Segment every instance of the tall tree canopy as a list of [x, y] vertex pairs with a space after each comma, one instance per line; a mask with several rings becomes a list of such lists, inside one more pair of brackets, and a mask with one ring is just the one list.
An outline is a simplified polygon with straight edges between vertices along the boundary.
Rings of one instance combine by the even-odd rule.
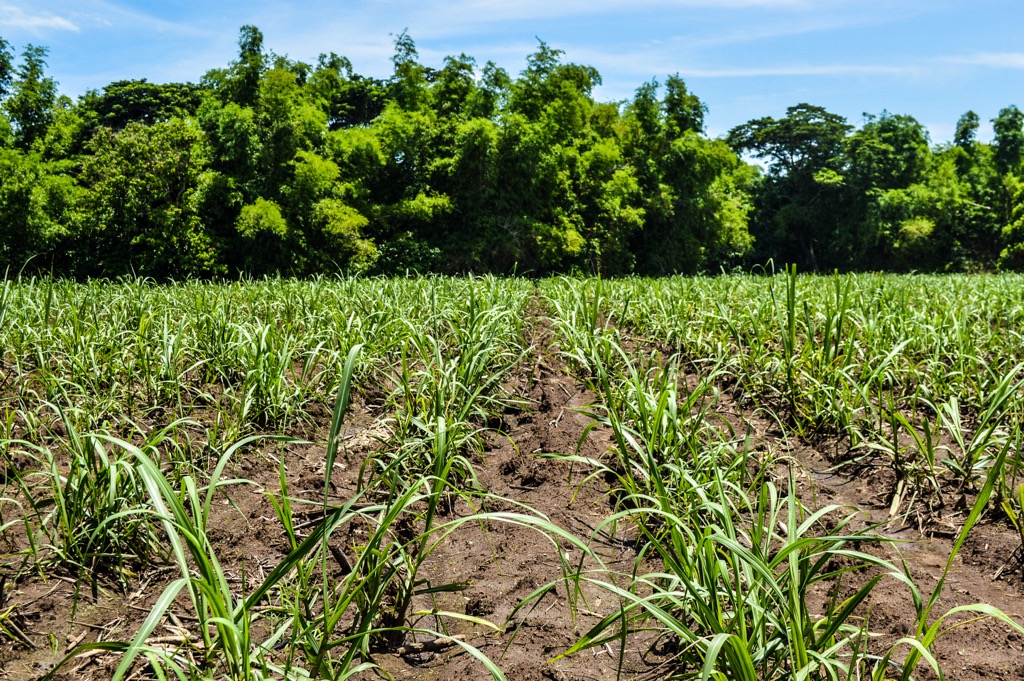
[[273, 52], [256, 26], [241, 27], [236, 58], [207, 72], [198, 84], [119, 80], [88, 92], [76, 102], [60, 96], [46, 65], [47, 49], [29, 44], [16, 59], [11, 45], [0, 37], [0, 265], [37, 267], [81, 277], [133, 273], [163, 278], [277, 273], [300, 275], [339, 270], [371, 272], [594, 272], [608, 275], [714, 271], [763, 263], [769, 258], [811, 269], [907, 269], [955, 270], [1024, 267], [1024, 113], [1010, 104], [996, 115], [992, 142], [978, 140], [980, 116], [968, 111], [957, 123], [953, 144], [932, 146], [923, 126], [907, 114], [866, 115], [858, 128], [818, 105], [796, 104], [780, 118], [762, 117], [736, 127], [722, 140], [705, 136], [706, 106], [678, 74], [644, 83], [624, 102], [595, 101], [601, 74], [592, 66], [567, 62], [563, 52], [541, 40], [518, 74], [460, 53], [426, 65], [408, 31], [395, 36], [391, 75], [383, 79], [360, 75], [345, 56], [325, 51], [310, 65]]

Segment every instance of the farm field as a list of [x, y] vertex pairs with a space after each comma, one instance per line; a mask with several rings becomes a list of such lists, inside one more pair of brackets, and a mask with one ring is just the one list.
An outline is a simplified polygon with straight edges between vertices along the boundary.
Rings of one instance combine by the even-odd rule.
[[357, 278], [159, 285], [144, 281], [81, 284], [44, 279], [0, 283], [0, 679], [792, 679], [1024, 679], [1024, 276], [799, 275], [788, 270], [769, 276], [645, 279]]

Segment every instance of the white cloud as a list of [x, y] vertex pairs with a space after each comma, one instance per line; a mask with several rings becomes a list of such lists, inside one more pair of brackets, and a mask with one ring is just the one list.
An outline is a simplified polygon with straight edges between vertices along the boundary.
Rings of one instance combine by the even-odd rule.
[[491, 31], [505, 32], [512, 22], [536, 26], [535, 30], [544, 33], [543, 21], [580, 20], [596, 17], [622, 17], [626, 22], [640, 13], [656, 12], [665, 21], [674, 21], [680, 11], [693, 10], [717, 12], [742, 11], [778, 12], [781, 18], [790, 19], [799, 15], [828, 15], [845, 8], [851, 8], [861, 15], [867, 14], [863, 5], [875, 5], [882, 0], [820, 0], [816, 2], [812, 0], [632, 0], [628, 3], [617, 0], [390, 0], [386, 2], [362, 3], [362, 9], [349, 8], [345, 14], [345, 23], [369, 24], [395, 32], [407, 27], [416, 41], [451, 38]]
[[942, 59], [941, 61], [951, 64], [967, 66], [977, 66], [1000, 69], [1024, 69], [1024, 52], [999, 52], [997, 53], [979, 53], [968, 55], [953, 56]]
[[0, 29], [9, 26], [38, 32], [39, 29], [56, 29], [87, 33], [92, 29], [123, 30], [147, 30], [189, 36], [208, 36], [212, 32], [209, 26], [196, 25], [192, 22], [168, 20], [119, 0], [78, 0], [71, 2], [64, 0], [36, 0], [30, 4], [22, 0], [14, 2], [0, 0]]
[[882, 63], [856, 63], [810, 64], [806, 63], [741, 65], [705, 67], [694, 63], [694, 60], [669, 47], [656, 47], [626, 52], [603, 50], [566, 48], [567, 57], [572, 60], [594, 65], [603, 73], [628, 74], [645, 78], [677, 73], [686, 78], [729, 78], [809, 76], [868, 76], [872, 75], [915, 76], [926, 72], [927, 68], [917, 63], [906, 63], [897, 65]]
[[64, 17], [47, 12], [29, 12], [15, 5], [5, 3], [0, 5], [0, 28], [14, 28], [27, 30], [33, 32], [40, 32], [46, 29], [70, 31], [76, 32], [80, 30], [77, 24]]
[[693, 78], [734, 78], [784, 76], [848, 76], [871, 75], [915, 75], [923, 72], [919, 67], [860, 64], [832, 64], [830, 65], [800, 65], [708, 69], [695, 68], [689, 69], [684, 67], [679, 69], [681, 75]]
[[131, 28], [136, 30], [141, 29], [188, 36], [205, 36], [210, 34], [209, 27], [199, 26], [187, 21], [171, 21], [134, 7], [129, 3], [101, 0], [83, 0], [74, 4], [76, 9], [71, 15], [80, 19], [81, 23], [107, 28], [120, 29]]
[[[809, 0], [632, 0], [628, 5], [618, 0], [462, 0], [448, 1], [429, 0], [412, 3], [395, 2], [394, 5], [409, 4], [416, 8], [415, 17], [420, 18], [434, 18], [438, 26], [455, 26], [465, 24], [485, 24], [516, 20], [530, 20], [546, 18], [582, 17], [604, 14], [626, 14], [640, 10], [660, 9], [664, 10], [693, 8], [730, 9], [801, 9], [814, 8], [820, 5]], [[850, 4], [845, 0], [832, 0], [831, 5]]]

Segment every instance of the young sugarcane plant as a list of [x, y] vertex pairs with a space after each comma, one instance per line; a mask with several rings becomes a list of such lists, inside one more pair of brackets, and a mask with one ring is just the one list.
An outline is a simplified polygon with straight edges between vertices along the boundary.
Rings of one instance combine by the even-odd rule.
[[1000, 506], [1016, 531], [1020, 542], [1019, 546], [1015, 550], [1015, 554], [1024, 551], [1024, 482], [1017, 485], [1013, 493], [1002, 500]]
[[[878, 409], [885, 426], [878, 434], [879, 442], [864, 441], [857, 448], [880, 452], [888, 458], [895, 475], [895, 483], [889, 505], [889, 516], [895, 518], [903, 508], [903, 516], [910, 514], [919, 498], [924, 497], [931, 508], [934, 502], [942, 505], [941, 486], [936, 460], [937, 454], [943, 447], [938, 444], [941, 432], [941, 425], [937, 416], [934, 423], [926, 415], [920, 422], [921, 433], [903, 411], [891, 390], [880, 394]], [[926, 400], [922, 398], [924, 405], [931, 406]]]
[[1014, 442], [1003, 427], [1014, 401], [1020, 396], [1024, 381], [1017, 378], [1024, 367], [1022, 362], [996, 379], [994, 388], [982, 396], [981, 408], [974, 425], [973, 432], [969, 437], [962, 419], [959, 399], [954, 396], [940, 406], [940, 415], [946, 431], [958, 446], [945, 460], [945, 464], [958, 484], [960, 490], [973, 490], [977, 478], [985, 473], [995, 459], [1005, 455]]
[[[926, 662], [940, 679], [944, 678], [940, 665], [933, 653], [935, 643], [947, 633], [968, 623], [989, 619], [997, 621], [1018, 634], [1024, 634], [1024, 626], [1013, 617], [990, 605], [979, 603], [954, 607], [939, 616], [932, 622], [931, 615], [943, 591], [952, 567], [970, 532], [985, 512], [1002, 476], [1009, 448], [1002, 448], [994, 456], [978, 495], [956, 538], [938, 581], [927, 600], [923, 596], [912, 579], [905, 565], [902, 573], [893, 573], [910, 587], [917, 616], [914, 634], [900, 639], [880, 659], [871, 676], [872, 681], [885, 681], [890, 678], [892, 663], [898, 651], [906, 647], [909, 651], [901, 664], [896, 666], [901, 670], [900, 681], [912, 681], [917, 668], [922, 661]], [[965, 615], [972, 617], [965, 622], [961, 617]]]

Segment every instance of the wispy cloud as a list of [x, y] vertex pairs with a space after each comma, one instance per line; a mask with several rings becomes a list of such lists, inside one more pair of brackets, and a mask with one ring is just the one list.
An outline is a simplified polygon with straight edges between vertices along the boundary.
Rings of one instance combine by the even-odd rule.
[[209, 27], [185, 20], [173, 21], [143, 10], [129, 3], [106, 0], [85, 0], [75, 4], [75, 11], [69, 14], [79, 19], [80, 23], [106, 28], [121, 29], [143, 29], [183, 35], [201, 36], [210, 34]]
[[371, 15], [379, 26], [382, 21], [396, 30], [407, 26], [415, 39], [441, 39], [490, 32], [506, 32], [510, 25], [531, 25], [542, 29], [541, 22], [567, 20], [575, 21], [598, 18], [606, 19], [621, 16], [625, 22], [639, 15], [659, 15], [664, 19], [677, 16], [682, 12], [690, 11], [722, 13], [737, 12], [775, 12], [789, 18], [805, 14], [827, 14], [838, 9], [876, 4], [879, 0], [820, 0], [816, 3], [812, 0], [633, 0], [629, 3], [615, 0], [391, 0], [387, 2], [363, 3], [362, 9], [348, 8], [345, 18], [359, 20], [359, 14]]
[[26, 30], [37, 33], [48, 29], [55, 30], [72, 31], [76, 32], [80, 30], [78, 25], [67, 18], [47, 12], [28, 11], [16, 5], [5, 3], [0, 3], [0, 28], [10, 28]]
[[36, 0], [30, 3], [23, 0], [0, 0], [0, 29], [7, 27], [38, 32], [44, 29], [89, 33], [92, 29], [113, 30], [142, 30], [198, 36], [211, 34], [211, 28], [201, 22], [165, 19], [156, 12], [138, 8], [145, 3], [130, 3], [119, 0]]
[[878, 75], [918, 75], [924, 71], [920, 67], [861, 64], [832, 64], [828, 65], [800, 65], [753, 67], [706, 69], [697, 68], [689, 69], [684, 67], [679, 69], [681, 75], [693, 78], [730, 78], [769, 77], [845, 76]]
[[562, 0], [557, 2], [550, 0], [457, 0], [453, 2], [429, 2], [409, 3], [419, 7], [425, 12], [435, 13], [440, 11], [470, 19], [483, 18], [489, 21], [550, 17], [581, 16], [612, 13], [619, 14], [642, 9], [659, 9], [664, 10], [701, 8], [726, 9], [777, 9], [800, 10], [811, 9], [826, 4], [833, 6], [851, 4], [849, 0], [833, 0], [823, 3], [816, 3], [809, 0], [633, 0], [626, 6], [619, 0]]
[[653, 46], [645, 49], [625, 52], [591, 49], [567, 49], [567, 56], [573, 60], [593, 65], [602, 72], [620, 74], [643, 78], [674, 73], [691, 78], [812, 77], [872, 76], [918, 76], [927, 73], [929, 66], [919, 63], [851, 63], [813, 64], [804, 62], [776, 64], [764, 63], [754, 65], [704, 66], [694, 59], [682, 54], [670, 47]]
[[868, 27], [897, 23], [919, 13], [919, 8], [912, 3], [893, 10], [881, 11], [870, 0], [866, 0], [855, 7], [841, 7], [826, 11], [820, 6], [815, 11], [774, 13], [760, 20], [717, 26], [711, 31], [699, 30], [670, 39], [691, 51], [761, 42], [810, 34], [861, 29]]
[[940, 60], [946, 63], [964, 66], [976, 66], [999, 69], [1024, 69], [1024, 52], [997, 52], [993, 53], [979, 53], [946, 57]]

